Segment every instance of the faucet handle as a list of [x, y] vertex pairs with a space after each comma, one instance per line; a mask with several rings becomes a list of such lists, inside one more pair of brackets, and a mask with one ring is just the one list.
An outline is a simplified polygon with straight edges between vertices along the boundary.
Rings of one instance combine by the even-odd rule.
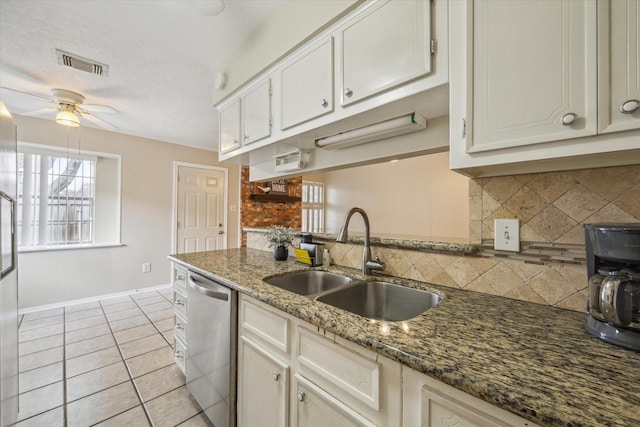
[[368, 269], [381, 271], [384, 270], [384, 264], [377, 255], [375, 261], [373, 260], [366, 262], [366, 266]]

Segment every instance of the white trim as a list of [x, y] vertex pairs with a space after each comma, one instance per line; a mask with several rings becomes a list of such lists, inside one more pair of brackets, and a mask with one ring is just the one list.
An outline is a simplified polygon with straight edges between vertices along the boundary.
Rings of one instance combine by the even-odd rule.
[[242, 203], [242, 165], [239, 165], [238, 172], [238, 183], [237, 218], [238, 229], [237, 236], [237, 243], [236, 247], [238, 248], [242, 247], [242, 237], [243, 233], [242, 226], [242, 219], [241, 215]]
[[57, 308], [97, 301], [139, 293], [171, 288], [172, 284], [164, 284], [166, 285], [161, 285], [133, 290], [115, 293], [80, 299], [43, 305], [34, 307], [19, 309], [18, 314], [21, 315], [44, 310]]
[[40, 246], [36, 245], [32, 246], [26, 246], [18, 247], [18, 253], [24, 253], [41, 252], [48, 251], [79, 250], [91, 249], [106, 248], [126, 246], [122, 243], [113, 243], [98, 243], [65, 245], [45, 246], [47, 245]]
[[223, 172], [224, 176], [224, 188], [223, 193], [224, 205], [223, 209], [224, 213], [224, 225], [223, 229], [224, 233], [223, 245], [225, 250], [228, 246], [228, 174], [229, 176], [228, 168], [177, 161], [173, 161], [173, 185], [172, 218], [172, 252], [177, 254], [177, 202], [178, 180], [178, 169], [180, 166], [192, 168], [216, 171]]

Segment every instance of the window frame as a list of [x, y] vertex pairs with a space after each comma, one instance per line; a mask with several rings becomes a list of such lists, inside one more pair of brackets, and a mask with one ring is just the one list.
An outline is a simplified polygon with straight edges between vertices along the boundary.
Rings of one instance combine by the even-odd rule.
[[[325, 215], [326, 211], [325, 206], [325, 186], [324, 182], [303, 180], [302, 182], [301, 225], [301, 232], [318, 233], [324, 233], [325, 227]], [[309, 195], [309, 187], [314, 187], [320, 190], [319, 194], [321, 199], [319, 202], [310, 202], [305, 200]], [[315, 219], [313, 212], [319, 213], [320, 219]], [[317, 228], [315, 222], [319, 223]]]
[[[94, 162], [93, 187], [93, 217], [91, 223], [91, 242], [54, 243], [27, 245], [18, 245], [18, 252], [21, 253], [99, 248], [123, 246], [121, 242], [121, 200], [122, 196], [121, 177], [122, 160], [120, 155], [83, 150], [79, 154], [78, 149], [69, 149], [64, 147], [18, 141], [18, 153], [59, 157], [68, 157], [69, 159], [90, 160]], [[98, 219], [96, 215], [96, 205], [100, 196], [98, 192], [99, 181], [98, 164], [101, 160], [116, 161], [110, 167], [114, 168], [109, 179], [116, 181], [110, 184], [115, 189], [114, 206], [109, 207], [113, 213], [106, 222], [109, 226], [110, 239], [102, 241], [96, 241], [96, 226]], [[22, 227], [20, 227], [17, 232], [22, 234]], [[23, 193], [23, 189], [19, 189], [18, 195]]]

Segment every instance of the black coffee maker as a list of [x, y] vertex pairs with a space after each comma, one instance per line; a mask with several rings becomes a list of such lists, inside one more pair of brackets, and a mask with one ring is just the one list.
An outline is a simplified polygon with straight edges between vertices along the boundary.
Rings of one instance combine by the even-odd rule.
[[610, 224], [584, 224], [589, 286], [589, 293], [587, 307], [587, 330], [597, 337], [616, 345], [640, 352], [640, 223], [630, 224]]

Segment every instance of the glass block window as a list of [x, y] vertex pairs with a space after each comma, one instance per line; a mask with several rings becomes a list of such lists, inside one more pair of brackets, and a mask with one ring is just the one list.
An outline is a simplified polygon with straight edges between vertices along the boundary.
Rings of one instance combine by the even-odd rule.
[[324, 232], [324, 184], [319, 182], [302, 181], [302, 232], [315, 232], [320, 233]]

